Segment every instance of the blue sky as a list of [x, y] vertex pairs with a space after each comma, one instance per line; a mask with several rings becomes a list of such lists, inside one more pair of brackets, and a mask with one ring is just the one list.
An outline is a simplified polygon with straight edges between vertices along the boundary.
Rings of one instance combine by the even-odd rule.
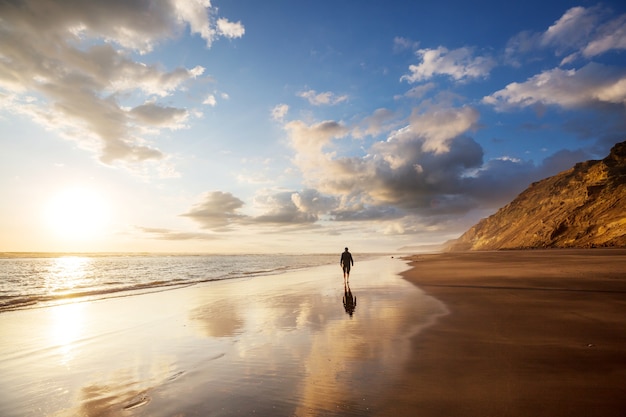
[[481, 218], [490, 215], [534, 181], [555, 174], [583, 160], [605, 157], [612, 145], [626, 139], [626, 6], [618, 2], [562, 1], [505, 3], [501, 2], [301, 1], [172, 0], [159, 2], [30, 0], [0, 4], [0, 186], [4, 192], [0, 208], [0, 251], [302, 252], [333, 252], [349, 245], [353, 251], [392, 251], [454, 239]]

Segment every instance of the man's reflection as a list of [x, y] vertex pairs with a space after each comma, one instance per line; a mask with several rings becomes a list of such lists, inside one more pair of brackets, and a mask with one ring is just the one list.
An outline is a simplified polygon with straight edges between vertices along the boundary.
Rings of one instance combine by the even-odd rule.
[[346, 313], [352, 317], [354, 313], [356, 306], [357, 302], [356, 298], [352, 293], [348, 282], [344, 280], [344, 292], [343, 303]]

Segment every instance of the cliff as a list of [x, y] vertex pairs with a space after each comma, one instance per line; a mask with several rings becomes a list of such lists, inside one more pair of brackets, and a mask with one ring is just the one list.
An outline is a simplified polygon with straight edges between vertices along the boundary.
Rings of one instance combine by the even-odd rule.
[[500, 209], [490, 217], [483, 219], [457, 239], [446, 244], [448, 251], [544, 248], [626, 247], [626, 141], [615, 145], [608, 156], [602, 160], [592, 160], [576, 164], [573, 168], [532, 184], [510, 203]]

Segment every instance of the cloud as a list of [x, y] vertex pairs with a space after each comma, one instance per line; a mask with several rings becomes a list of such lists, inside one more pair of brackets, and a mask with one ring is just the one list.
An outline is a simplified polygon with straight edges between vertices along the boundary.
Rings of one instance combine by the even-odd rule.
[[[99, 156], [103, 163], [130, 167], [136, 164], [159, 163], [168, 158], [141, 135], [147, 132], [155, 132], [163, 128], [182, 128], [192, 113], [185, 109], [161, 105], [155, 100], [175, 94], [204, 73], [204, 67], [165, 69], [158, 65], [144, 63], [134, 59], [132, 52], [148, 53], [160, 42], [171, 38], [188, 26], [192, 34], [199, 34], [210, 44], [219, 37], [237, 37], [243, 35], [243, 27], [218, 18], [209, 1], [131, 2], [114, 0], [109, 2], [75, 2], [26, 0], [17, 5], [11, 2], [0, 4], [2, 23], [0, 30], [0, 87], [3, 111], [26, 116]], [[145, 102], [129, 110], [122, 100]]]
[[612, 50], [626, 50], [626, 14], [623, 14], [608, 22], [599, 27], [593, 39], [583, 48], [582, 53], [585, 57], [593, 57]]
[[252, 201], [252, 208], [262, 214], [255, 216], [238, 213], [245, 203], [230, 193], [218, 191], [207, 192], [201, 197], [201, 201], [181, 216], [188, 217], [200, 224], [202, 228], [217, 231], [228, 231], [234, 226], [262, 226], [283, 227], [289, 229], [310, 228], [312, 224], [319, 220], [321, 216], [330, 212], [339, 205], [336, 197], [324, 195], [313, 189], [305, 189], [300, 191], [281, 190], [283, 191], [263, 190], [259, 191]]
[[192, 33], [197, 33], [205, 40], [208, 47], [220, 36], [231, 38], [238, 38], [243, 36], [245, 32], [244, 26], [239, 22], [234, 23], [224, 18], [215, 19], [216, 10], [211, 8], [211, 0], [175, 0], [172, 3], [178, 18], [176, 23], [185, 23], [189, 25]]
[[245, 29], [241, 22], [231, 22], [225, 18], [221, 18], [217, 20], [217, 32], [222, 35], [228, 38], [239, 38], [243, 36], [245, 32]]
[[186, 110], [172, 107], [165, 107], [152, 103], [147, 103], [133, 108], [130, 113], [136, 120], [148, 126], [165, 127], [172, 129], [180, 128], [187, 119], [189, 115]]
[[351, 132], [351, 135], [356, 138], [361, 138], [367, 136], [376, 136], [391, 129], [398, 124], [396, 113], [384, 108], [380, 108], [375, 110], [371, 116], [367, 116], [354, 127]]
[[272, 109], [271, 113], [272, 119], [278, 121], [282, 121], [287, 114], [289, 110], [289, 106], [286, 104], [278, 104]]
[[233, 222], [236, 222], [246, 218], [246, 216], [237, 212], [245, 205], [243, 201], [229, 193], [218, 191], [204, 193], [201, 201], [181, 216], [188, 217], [200, 224], [201, 228], [215, 230], [227, 230], [229, 225]]
[[412, 88], [404, 94], [404, 96], [415, 99], [420, 99], [424, 96], [430, 91], [434, 89], [436, 85], [434, 83], [430, 82], [428, 83], [419, 85]]
[[218, 235], [209, 233], [187, 232], [182, 232], [169, 229], [145, 227], [139, 226], [135, 228], [141, 233], [148, 235], [150, 239], [174, 241], [189, 240], [212, 240], [219, 239]]
[[[296, 153], [294, 160], [309, 185], [325, 195], [335, 196], [340, 203], [330, 214], [336, 220], [376, 219], [401, 217], [406, 211], [430, 213], [435, 203], [439, 208], [439, 213], [469, 206], [468, 200], [451, 196], [462, 193], [460, 179], [464, 170], [480, 166], [483, 151], [477, 143], [462, 135], [474, 126], [479, 115], [473, 108], [463, 107], [455, 109], [432, 109], [422, 112], [415, 111], [409, 119], [409, 125], [391, 132], [387, 140], [375, 142], [363, 157], [340, 157], [333, 151], [336, 140], [352, 132], [363, 132], [359, 126], [351, 129], [339, 123], [330, 121], [308, 125], [301, 121], [291, 121], [285, 125]], [[389, 117], [388, 111], [377, 111], [372, 118]]]
[[503, 89], [483, 98], [484, 103], [493, 105], [497, 110], [506, 110], [517, 107], [526, 107], [538, 104], [551, 105], [557, 105], [567, 108], [585, 107], [600, 103], [606, 103], [622, 105], [626, 105], [626, 71], [621, 68], [607, 66], [595, 63], [590, 63], [578, 70], [565, 70], [557, 68], [543, 72], [530, 78], [526, 82], [509, 84]]
[[[324, 204], [313, 209], [301, 204], [291, 193], [265, 200], [274, 208], [267, 218], [273, 221], [300, 221], [355, 222], [359, 221], [394, 222], [391, 232], [414, 233], [454, 221], [471, 210], [497, 208], [514, 197], [531, 183], [570, 167], [575, 163], [588, 158], [591, 153], [580, 151], [560, 151], [548, 157], [540, 164], [504, 156], [483, 161], [483, 148], [468, 135], [478, 124], [479, 112], [470, 106], [450, 107], [437, 106], [415, 108], [401, 128], [392, 128], [386, 139], [373, 142], [362, 156], [346, 156], [338, 151], [347, 138], [363, 135], [364, 120], [384, 120], [392, 114], [382, 108], [350, 127], [334, 120], [310, 124], [297, 119], [284, 124], [295, 153], [293, 160], [301, 172], [305, 182], [316, 197], [325, 197]], [[410, 227], [412, 222], [421, 226]]]
[[300, 192], [286, 191], [275, 193], [266, 193], [256, 196], [254, 200], [255, 206], [263, 211], [263, 214], [254, 218], [252, 222], [257, 223], [287, 224], [292, 225], [314, 223], [319, 219], [319, 215], [327, 212], [336, 206], [336, 198], [321, 195], [318, 191], [310, 189], [306, 189]]
[[300, 97], [307, 99], [309, 103], [315, 106], [328, 105], [335, 105], [345, 101], [349, 98], [347, 95], [338, 96], [331, 92], [326, 92], [318, 93], [314, 90], [308, 90], [296, 94]]
[[434, 109], [424, 112], [414, 110], [410, 120], [410, 132], [424, 139], [423, 147], [426, 152], [444, 153], [449, 151], [449, 141], [475, 127], [478, 121], [479, 115], [478, 111], [472, 107], [466, 106], [459, 108], [452, 108]]
[[543, 33], [540, 39], [541, 44], [545, 46], [547, 45], [554, 46], [558, 48], [569, 49], [580, 45], [586, 41], [596, 26], [600, 17], [599, 14], [600, 9], [596, 7], [595, 8], [573, 7], [565, 12], [563, 16], [560, 18]]
[[412, 39], [396, 36], [393, 41], [393, 50], [396, 54], [405, 50], [414, 50], [419, 46], [419, 42], [410, 40]]
[[488, 56], [474, 56], [475, 49], [466, 47], [450, 50], [442, 46], [435, 49], [420, 49], [415, 53], [422, 61], [417, 65], [410, 65], [409, 68], [410, 73], [402, 76], [400, 81], [406, 81], [412, 83], [428, 80], [437, 75], [444, 75], [449, 77], [456, 81], [463, 81], [474, 78], [486, 78], [490, 72], [496, 65], [496, 61], [492, 58]]
[[349, 132], [349, 128], [339, 122], [330, 120], [317, 123], [312, 125], [308, 125], [302, 121], [297, 120], [289, 122], [285, 125], [286, 130], [290, 133], [292, 142], [295, 147], [300, 150], [307, 150], [313, 152], [319, 152], [325, 147], [330, 144], [331, 140], [345, 136]]
[[203, 103], [212, 107], [215, 107], [217, 103], [215, 96], [213, 94], [209, 94], [205, 99], [203, 102]]
[[586, 8], [578, 6], [568, 9], [565, 13], [543, 32], [524, 31], [511, 38], [508, 42], [505, 54], [509, 63], [518, 66], [520, 56], [531, 53], [536, 53], [547, 48], [552, 48], [557, 56], [565, 56], [561, 62], [560, 66], [572, 64], [576, 60], [582, 57], [588, 59], [615, 50], [626, 50], [626, 14], [617, 15], [603, 5]]

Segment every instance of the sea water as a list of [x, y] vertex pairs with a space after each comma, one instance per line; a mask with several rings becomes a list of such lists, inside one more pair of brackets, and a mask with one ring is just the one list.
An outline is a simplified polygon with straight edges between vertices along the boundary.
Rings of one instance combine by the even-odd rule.
[[45, 254], [2, 254], [0, 258], [0, 311], [39, 307], [63, 303], [123, 296], [146, 292], [158, 291], [212, 281], [246, 277], [258, 277], [339, 262], [339, 254], [292, 254], [190, 255], [141, 255], [117, 254], [113, 255], [91, 254], [63, 255]]

